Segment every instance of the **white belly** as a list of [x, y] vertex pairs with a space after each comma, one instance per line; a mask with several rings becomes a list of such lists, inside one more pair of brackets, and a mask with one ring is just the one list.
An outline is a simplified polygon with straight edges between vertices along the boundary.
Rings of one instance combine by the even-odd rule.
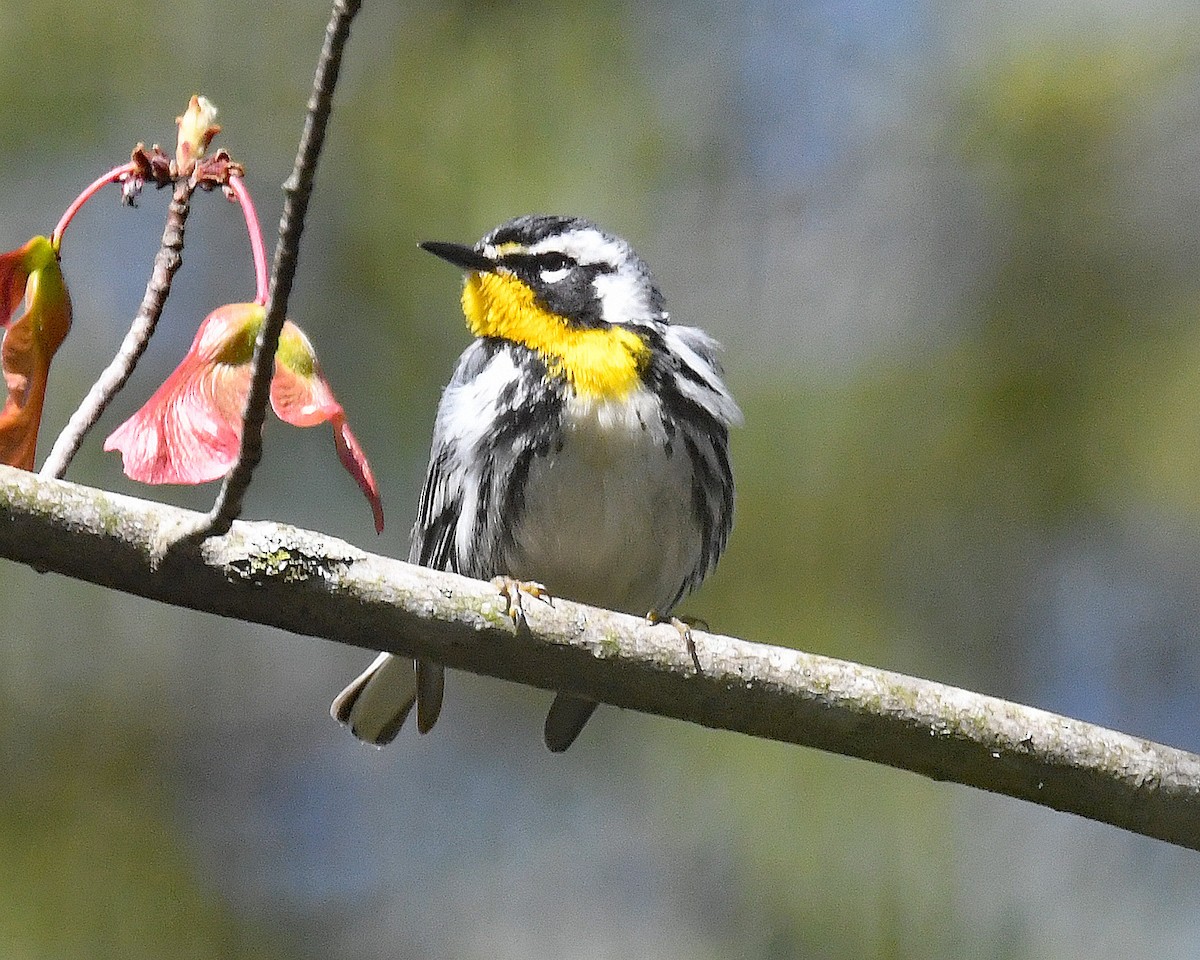
[[532, 464], [509, 571], [514, 576], [543, 583], [555, 595], [638, 614], [665, 609], [695, 565], [700, 549], [698, 528], [692, 514], [691, 461], [677, 436], [669, 453], [655, 398], [641, 389], [632, 401], [619, 404], [573, 399], [567, 406], [563, 446]]

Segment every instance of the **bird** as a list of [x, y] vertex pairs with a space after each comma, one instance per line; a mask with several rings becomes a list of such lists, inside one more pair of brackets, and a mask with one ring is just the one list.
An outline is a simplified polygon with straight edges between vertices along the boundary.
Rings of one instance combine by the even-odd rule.
[[[627, 241], [580, 217], [535, 214], [515, 217], [492, 230], [472, 246], [431, 240], [418, 246], [466, 272], [460, 301], [472, 339], [459, 358], [436, 413], [429, 463], [411, 536], [410, 562], [495, 582], [519, 607], [521, 590], [675, 623], [695, 656], [688, 628], [672, 614], [678, 604], [712, 572], [726, 545], [733, 523], [735, 488], [729, 453], [729, 428], [742, 424], [743, 416], [725, 383], [716, 341], [701, 329], [672, 323], [648, 266]], [[418, 731], [427, 733], [437, 721], [443, 701], [444, 668], [436, 663], [382, 653], [334, 699], [330, 714], [366, 742], [384, 746], [398, 734], [415, 703]], [[544, 723], [544, 743], [554, 753], [569, 748], [598, 704], [565, 692], [557, 694]]]

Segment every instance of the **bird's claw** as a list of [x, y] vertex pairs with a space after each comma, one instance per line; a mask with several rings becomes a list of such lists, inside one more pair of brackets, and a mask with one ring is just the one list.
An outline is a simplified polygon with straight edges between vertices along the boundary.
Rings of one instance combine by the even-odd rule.
[[532, 581], [524, 581], [508, 576], [497, 576], [490, 582], [506, 600], [506, 615], [518, 626], [525, 622], [525, 616], [523, 604], [523, 596], [527, 595], [541, 600], [549, 605], [553, 606], [552, 598], [544, 584]]
[[653, 610], [647, 614], [646, 619], [648, 623], [653, 624], [667, 623], [676, 629], [684, 643], [694, 665], [697, 675], [702, 675], [703, 671], [692, 632], [692, 626], [697, 626], [703, 629], [707, 629], [707, 622], [696, 618], [663, 617]]

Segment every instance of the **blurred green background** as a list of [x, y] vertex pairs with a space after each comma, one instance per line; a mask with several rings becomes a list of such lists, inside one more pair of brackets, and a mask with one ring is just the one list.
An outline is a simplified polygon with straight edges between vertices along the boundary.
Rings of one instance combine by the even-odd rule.
[[[740, 513], [724, 564], [685, 608], [722, 632], [858, 660], [994, 693], [1200, 751], [1200, 10], [1185, 0], [650, 2], [631, 4], [496, 2], [367, 3], [354, 30], [306, 234], [291, 315], [310, 333], [380, 479], [390, 524], [376, 540], [365, 504], [332, 455], [328, 432], [269, 425], [265, 462], [246, 511], [326, 531], [403, 557], [438, 394], [466, 340], [454, 271], [416, 249], [418, 239], [472, 241], [504, 218], [530, 211], [585, 214], [631, 240], [653, 266], [675, 317], [716, 334], [748, 425], [733, 438]], [[368, 658], [363, 652], [164, 607], [6, 565], [0, 590], [0, 957], [682, 958], [1054, 958], [1195, 957], [1200, 937], [1200, 862], [1194, 854], [1020, 803], [854, 761], [606, 708], [567, 756], [549, 756], [539, 740], [547, 694], [455, 673], [437, 731], [371, 751], [327, 719], [328, 701]], [[230, 0], [90, 3], [0, 2], [0, 250], [50, 228], [74, 194], [139, 140], [173, 142], [173, 120], [194, 91], [213, 99], [268, 226], [276, 221], [328, 10], [295, 0], [254, 9]], [[56, 362], [41, 452], [112, 353], [135, 310], [158, 242], [167, 195], [146, 192], [136, 212], [119, 208], [114, 190], [87, 206], [63, 246], [77, 324]], [[237, 208], [211, 195], [196, 201], [177, 287], [146, 359], [71, 469], [73, 480], [205, 507], [216, 488], [147, 490], [127, 482], [99, 442], [162, 381], [211, 307], [252, 295], [248, 254]]]

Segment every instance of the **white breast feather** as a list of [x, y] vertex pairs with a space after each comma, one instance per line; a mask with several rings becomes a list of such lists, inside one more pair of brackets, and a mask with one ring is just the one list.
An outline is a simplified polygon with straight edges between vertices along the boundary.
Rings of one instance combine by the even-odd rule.
[[526, 491], [524, 510], [516, 532], [517, 554], [511, 558], [514, 576], [543, 582], [553, 594], [642, 615], [653, 609], [662, 614], [692, 569], [700, 535], [692, 518], [690, 468], [686, 453], [677, 441], [669, 457], [657, 399], [650, 392], [640, 388], [630, 401], [608, 402], [575, 398], [568, 402], [562, 451], [534, 464]]

